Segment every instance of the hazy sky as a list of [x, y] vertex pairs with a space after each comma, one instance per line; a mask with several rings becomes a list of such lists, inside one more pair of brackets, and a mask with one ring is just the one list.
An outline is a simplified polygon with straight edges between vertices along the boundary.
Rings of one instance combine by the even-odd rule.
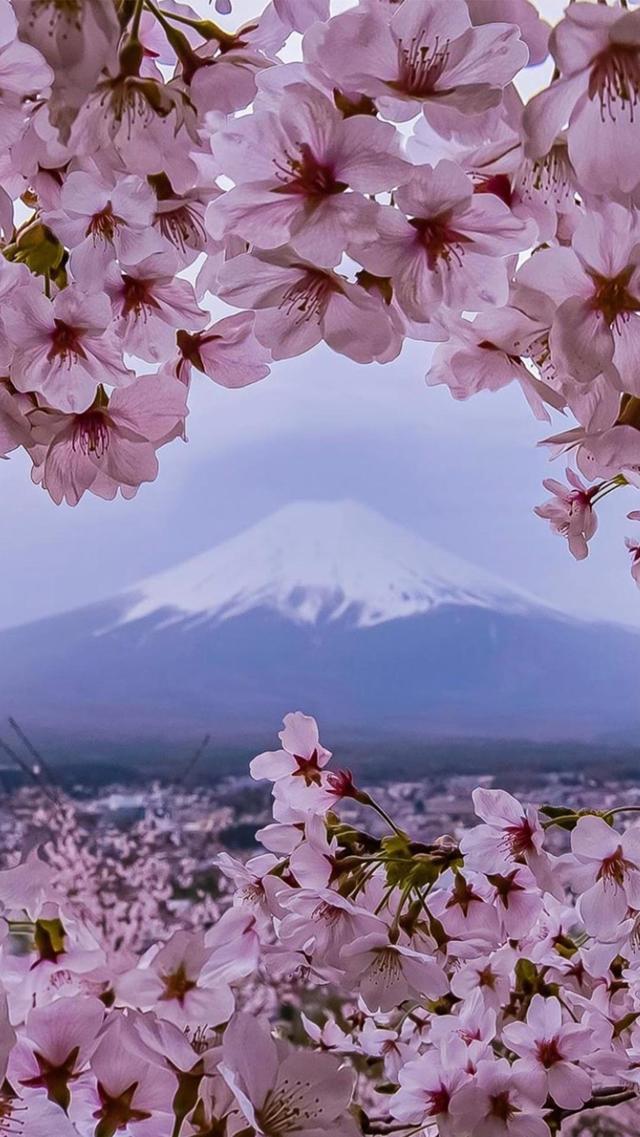
[[[634, 498], [616, 493], [603, 504], [601, 528], [588, 561], [578, 565], [570, 558], [563, 544], [531, 510], [545, 496], [539, 484], [546, 474], [562, 475], [563, 467], [558, 461], [549, 471], [546, 453], [535, 445], [548, 431], [534, 420], [516, 389], [456, 404], [445, 389], [427, 389], [423, 380], [430, 347], [412, 343], [392, 365], [362, 367], [321, 347], [299, 359], [275, 365], [270, 379], [241, 391], [225, 391], [198, 374], [193, 381], [188, 446], [177, 442], [161, 451], [161, 474], [155, 485], [143, 486], [134, 502], [105, 503], [88, 495], [75, 510], [57, 507], [29, 481], [27, 461], [19, 456], [1, 464], [0, 626], [21, 622], [115, 593], [141, 577], [199, 552], [281, 505], [294, 499], [355, 497], [449, 549], [569, 609], [640, 625], [640, 593], [630, 580], [623, 538], [629, 526], [624, 517]], [[260, 5], [248, 0], [233, 5], [242, 18]], [[555, 12], [561, 6], [554, 1], [539, 7]]]

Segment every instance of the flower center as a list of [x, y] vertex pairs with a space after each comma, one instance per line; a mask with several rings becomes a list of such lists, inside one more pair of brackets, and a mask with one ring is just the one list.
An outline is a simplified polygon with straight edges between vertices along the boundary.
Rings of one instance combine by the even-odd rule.
[[194, 204], [182, 203], [170, 210], [160, 210], [156, 213], [155, 222], [163, 236], [183, 252], [188, 247], [200, 248], [206, 239], [206, 231], [198, 209]]
[[74, 1072], [79, 1051], [78, 1047], [74, 1047], [63, 1063], [55, 1064], [36, 1051], [34, 1055], [39, 1069], [39, 1074], [31, 1078], [21, 1081], [21, 1085], [28, 1087], [37, 1087], [46, 1089], [48, 1098], [66, 1111], [70, 1103], [71, 1096], [68, 1084], [70, 1080], [78, 1076]]
[[601, 312], [610, 326], [614, 324], [619, 317], [628, 318], [628, 313], [640, 311], [640, 300], [629, 291], [629, 285], [634, 272], [634, 266], [628, 266], [615, 277], [609, 278], [594, 271], [588, 272], [594, 284], [594, 291], [592, 301], [593, 307]]
[[326, 274], [309, 271], [286, 290], [279, 307], [288, 316], [295, 313], [295, 324], [302, 324], [309, 321], [320, 323], [326, 312], [332, 293], [337, 289], [332, 281]]
[[478, 985], [481, 987], [485, 987], [491, 989], [495, 989], [496, 976], [493, 972], [490, 965], [487, 965], [483, 970], [477, 973], [478, 981]]
[[144, 1121], [152, 1117], [151, 1113], [133, 1108], [133, 1100], [139, 1084], [135, 1082], [118, 1096], [110, 1096], [100, 1082], [97, 1087], [101, 1105], [99, 1109], [92, 1116], [99, 1121], [95, 1131], [95, 1137], [113, 1137], [120, 1130], [125, 1130], [130, 1122]]
[[0, 1097], [0, 1134], [24, 1134], [24, 1121], [17, 1115], [25, 1111], [28, 1107], [23, 1103], [19, 1103], [19, 1099], [9, 1097], [8, 1093], [3, 1091]]
[[521, 190], [523, 198], [530, 199], [534, 192], [541, 193], [545, 204], [551, 201], [559, 203], [569, 198], [572, 192], [575, 181], [575, 175], [568, 154], [567, 146], [561, 142], [553, 145], [547, 154], [525, 164], [521, 178]]
[[74, 452], [78, 450], [85, 455], [91, 454], [99, 458], [103, 457], [109, 447], [110, 437], [107, 419], [103, 411], [89, 411], [77, 416], [72, 439], [72, 448]]
[[427, 1091], [425, 1095], [428, 1104], [428, 1108], [427, 1112], [429, 1116], [435, 1116], [448, 1112], [450, 1100], [450, 1096], [449, 1092], [445, 1086], [441, 1084], [437, 1090]]
[[382, 947], [375, 950], [372, 962], [370, 966], [371, 972], [381, 980], [385, 985], [395, 983], [401, 976], [401, 969], [397, 952], [391, 947]]
[[307, 786], [321, 784], [321, 773], [318, 761], [318, 756], [317, 749], [315, 749], [309, 759], [295, 755], [294, 758], [298, 767], [293, 773], [292, 777], [302, 777]]
[[47, 357], [50, 362], [59, 361], [70, 368], [80, 358], [86, 358], [80, 339], [81, 331], [56, 318], [53, 322], [55, 326], [51, 336], [51, 343]]
[[504, 1091], [490, 1097], [490, 1112], [492, 1116], [505, 1123], [511, 1120], [519, 1111], [510, 1100], [510, 1096], [508, 1091]]
[[[281, 1137], [281, 1135], [306, 1129], [307, 1123], [315, 1117], [314, 1111], [304, 1104], [306, 1091], [309, 1087], [299, 1080], [293, 1082], [287, 1077], [268, 1093], [261, 1111], [256, 1111], [256, 1117], [259, 1122], [261, 1132], [268, 1137]], [[315, 1103], [320, 1107], [320, 1099], [316, 1096]]]
[[530, 823], [524, 815], [518, 825], [506, 827], [503, 832], [503, 842], [513, 857], [517, 858], [534, 849], [533, 835]]
[[436, 35], [432, 44], [425, 42], [426, 32], [423, 30], [407, 42], [400, 40], [398, 44], [398, 80], [390, 85], [416, 97], [423, 97], [433, 93], [435, 87], [447, 66], [449, 58], [449, 39], [442, 40]]
[[276, 178], [282, 183], [274, 192], [284, 194], [297, 194], [309, 197], [320, 197], [343, 192], [347, 187], [346, 183], [336, 181], [331, 167], [318, 161], [307, 143], [299, 143], [297, 149], [298, 155], [285, 151], [284, 159], [274, 159]]
[[461, 267], [464, 250], [463, 246], [472, 243], [472, 239], [454, 229], [450, 224], [447, 215], [439, 218], [428, 219], [418, 218], [411, 219], [409, 223], [417, 232], [419, 242], [426, 252], [429, 268], [433, 271], [441, 259], [449, 267], [452, 261]]
[[634, 121], [636, 108], [640, 94], [640, 52], [636, 45], [623, 45], [617, 44], [600, 53], [594, 60], [589, 78], [588, 95], [591, 100], [598, 98], [600, 105], [600, 114], [602, 123], [607, 118], [612, 122], [616, 121], [620, 113], [626, 114], [630, 122]]
[[447, 901], [445, 906], [448, 910], [458, 905], [466, 918], [470, 907], [472, 903], [482, 900], [475, 892], [472, 885], [468, 883], [460, 873], [457, 873], [452, 894]]
[[127, 316], [133, 313], [136, 318], [148, 319], [149, 309], [159, 309], [159, 305], [151, 291], [154, 281], [134, 278], [124, 273], [122, 277], [123, 293], [122, 315]]
[[601, 879], [606, 882], [611, 882], [618, 886], [622, 886], [624, 882], [627, 870], [634, 866], [624, 858], [622, 847], [620, 844], [612, 855], [603, 860], [598, 875], [597, 879]]
[[90, 221], [85, 234], [104, 241], [113, 241], [115, 233], [124, 223], [122, 219], [114, 214], [110, 201], [102, 211], [94, 215]]
[[182, 963], [175, 972], [162, 975], [162, 980], [165, 986], [162, 994], [160, 997], [161, 1001], [167, 1001], [176, 1000], [182, 1005], [187, 994], [197, 986], [196, 982], [190, 979], [187, 975], [184, 965]]
[[559, 1049], [556, 1037], [550, 1039], [538, 1040], [536, 1048], [538, 1061], [547, 1069], [562, 1060], [562, 1055]]

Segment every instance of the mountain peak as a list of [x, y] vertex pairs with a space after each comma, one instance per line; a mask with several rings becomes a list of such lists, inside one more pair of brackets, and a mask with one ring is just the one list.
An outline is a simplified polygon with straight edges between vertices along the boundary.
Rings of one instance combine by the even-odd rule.
[[162, 613], [163, 623], [188, 619], [227, 620], [257, 609], [271, 610], [298, 624], [315, 624], [344, 620], [358, 627], [368, 627], [391, 620], [423, 614], [443, 605], [473, 606], [511, 612], [543, 607], [534, 597], [424, 540], [357, 501], [301, 501], [288, 504], [234, 537], [172, 569], [144, 580], [128, 594], [123, 623]]

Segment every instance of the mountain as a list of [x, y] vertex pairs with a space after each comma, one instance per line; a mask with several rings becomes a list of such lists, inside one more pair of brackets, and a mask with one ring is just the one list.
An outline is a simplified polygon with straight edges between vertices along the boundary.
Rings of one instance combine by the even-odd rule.
[[171, 611], [171, 621], [190, 619], [224, 621], [261, 609], [272, 612], [296, 624], [319, 625], [339, 621], [353, 628], [368, 628], [391, 620], [420, 616], [443, 605], [472, 606], [520, 613], [537, 605], [535, 599], [403, 529], [355, 501], [333, 503], [303, 502], [286, 506], [231, 540], [172, 569], [141, 582], [136, 591], [140, 596], [127, 611], [124, 621], [131, 622]]
[[216, 739], [271, 738], [284, 712], [300, 707], [318, 715], [335, 737], [369, 739], [454, 737], [578, 739], [633, 735], [640, 723], [640, 634], [620, 627], [575, 619], [414, 535], [355, 502], [303, 502], [287, 506], [237, 536], [105, 602], [0, 633], [0, 711], [72, 739], [148, 740], [158, 746], [208, 728]]

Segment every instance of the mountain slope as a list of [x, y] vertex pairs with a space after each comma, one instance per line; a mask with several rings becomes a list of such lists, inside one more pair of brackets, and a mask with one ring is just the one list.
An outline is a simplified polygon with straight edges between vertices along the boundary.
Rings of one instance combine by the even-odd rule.
[[317, 624], [347, 618], [349, 623], [360, 628], [428, 612], [444, 604], [466, 605], [516, 612], [540, 606], [534, 598], [420, 538], [354, 501], [334, 503], [295, 503], [280, 510], [229, 541], [157, 576], [144, 580], [136, 591], [141, 594], [126, 614], [127, 621], [135, 621], [166, 608], [182, 615], [227, 620], [259, 608], [269, 609], [299, 624]]
[[640, 635], [618, 627], [574, 620], [352, 503], [308, 503], [287, 507], [235, 538], [106, 602], [0, 634], [0, 715], [10, 713], [68, 739], [151, 740], [157, 748], [206, 728], [216, 740], [270, 738], [284, 712], [298, 707], [320, 716], [336, 741], [357, 737], [374, 740], [466, 736], [545, 739], [592, 739], [612, 733], [631, 735], [640, 727]]

